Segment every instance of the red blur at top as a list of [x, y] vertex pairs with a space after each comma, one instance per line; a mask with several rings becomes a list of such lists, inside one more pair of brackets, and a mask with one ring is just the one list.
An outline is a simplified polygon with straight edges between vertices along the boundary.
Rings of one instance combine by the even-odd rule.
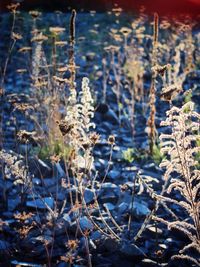
[[188, 15], [190, 15], [196, 17], [200, 15], [200, 0], [116, 0], [115, 2], [126, 11], [137, 10], [142, 6], [144, 6], [146, 10], [147, 13], [157, 12], [160, 15], [173, 15], [178, 16], [183, 14]]
[[[22, 9], [34, 9], [41, 8], [44, 10], [67, 10], [68, 7], [74, 8], [78, 10], [82, 9], [86, 11], [90, 10], [103, 11], [109, 10], [116, 6], [116, 5], [120, 7], [125, 11], [132, 11], [134, 12], [138, 10], [143, 6], [145, 7], [147, 13], [151, 14], [157, 12], [160, 16], [164, 15], [179, 16], [183, 14], [190, 15], [195, 18], [200, 17], [200, 0], [49, 0], [51, 1], [43, 0], [20, 0]], [[0, 0], [0, 11], [6, 10], [6, 5], [17, 0]]]

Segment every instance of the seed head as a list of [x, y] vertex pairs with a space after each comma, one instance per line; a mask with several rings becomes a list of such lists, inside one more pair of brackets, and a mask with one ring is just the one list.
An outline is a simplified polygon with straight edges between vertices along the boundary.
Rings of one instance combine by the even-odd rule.
[[110, 135], [108, 139], [108, 143], [113, 146], [115, 143], [115, 136], [114, 135]]
[[100, 135], [94, 132], [95, 133], [91, 133], [89, 136], [90, 142], [94, 145], [99, 141], [100, 137]]

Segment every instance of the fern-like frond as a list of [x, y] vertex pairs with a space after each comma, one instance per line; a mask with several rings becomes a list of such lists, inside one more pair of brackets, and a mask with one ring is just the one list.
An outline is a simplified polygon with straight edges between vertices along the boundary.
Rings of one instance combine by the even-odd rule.
[[190, 256], [182, 254], [178, 255], [175, 255], [171, 258], [175, 260], [176, 259], [187, 260], [193, 262], [195, 264], [197, 265], [195, 266], [200, 266], [200, 261], [197, 260]]

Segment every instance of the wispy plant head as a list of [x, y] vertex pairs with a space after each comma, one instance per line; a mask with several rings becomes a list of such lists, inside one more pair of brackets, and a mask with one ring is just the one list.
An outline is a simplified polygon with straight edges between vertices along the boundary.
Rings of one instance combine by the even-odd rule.
[[58, 35], [64, 32], [65, 30], [65, 28], [61, 27], [50, 27], [49, 30], [50, 32], [56, 35]]
[[182, 90], [182, 88], [175, 84], [175, 85], [173, 84], [171, 85], [170, 85], [162, 89], [160, 96], [163, 100], [171, 102]]
[[179, 206], [182, 210], [186, 212], [187, 219], [185, 220], [176, 216], [174, 221], [169, 221], [162, 218], [157, 218], [155, 219], [167, 225], [169, 229], [175, 229], [183, 233], [188, 237], [189, 243], [185, 245], [183, 249], [180, 250], [178, 255], [173, 256], [172, 259], [186, 259], [196, 264], [196, 266], [200, 266], [200, 261], [192, 256], [187, 251], [192, 249], [198, 253], [200, 253], [200, 220], [199, 216], [200, 212], [199, 198], [200, 180], [200, 172], [197, 168], [198, 162], [195, 157], [200, 150], [197, 141], [199, 137], [200, 125], [200, 115], [194, 111], [194, 102], [188, 102], [180, 108], [176, 107], [172, 107], [167, 113], [167, 119], [160, 124], [171, 128], [171, 134], [161, 134], [160, 138], [162, 146], [162, 152], [166, 154], [168, 158], [163, 160], [160, 166], [166, 169], [164, 177], [168, 182], [168, 187], [165, 193], [170, 194], [174, 191], [177, 193], [174, 196], [180, 195], [182, 201], [177, 201], [177, 197], [172, 198], [163, 196], [163, 200], [169, 203], [173, 203]]
[[115, 136], [114, 135], [110, 135], [108, 138], [108, 145], [109, 143], [112, 147], [115, 143]]
[[12, 39], [15, 40], [21, 40], [22, 39], [22, 35], [21, 35], [18, 33], [12, 32]]
[[16, 12], [20, 5], [20, 3], [12, 3], [9, 5], [7, 5], [8, 11], [9, 9], [12, 13], [16, 13]]
[[41, 12], [40, 12], [36, 10], [33, 10], [28, 13], [32, 16], [33, 19], [39, 18], [37, 17], [41, 16]]
[[34, 42], [42, 42], [47, 40], [49, 38], [46, 36], [41, 32], [39, 33], [32, 38], [31, 41]]
[[132, 30], [130, 28], [126, 27], [122, 27], [119, 32], [123, 34], [121, 35], [125, 35], [123, 36], [127, 37], [131, 34]]
[[197, 164], [198, 162], [196, 161], [194, 156], [200, 149], [199, 147], [195, 147], [194, 144], [195, 140], [199, 137], [200, 123], [200, 115], [194, 111], [194, 103], [190, 101], [182, 106], [182, 108], [172, 107], [167, 113], [167, 119], [161, 122], [161, 126], [170, 126], [172, 133], [170, 134], [161, 134], [160, 138], [162, 146], [161, 152], [165, 153], [169, 156], [170, 160], [164, 159], [160, 166], [162, 167], [166, 167], [167, 169], [165, 176], [166, 178], [174, 171], [184, 176], [190, 174], [192, 170]]

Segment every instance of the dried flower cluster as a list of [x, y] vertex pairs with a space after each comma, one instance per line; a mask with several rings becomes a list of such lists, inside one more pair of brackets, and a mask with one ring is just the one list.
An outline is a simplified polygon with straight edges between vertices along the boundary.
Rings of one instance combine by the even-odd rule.
[[5, 150], [1, 150], [0, 153], [0, 160], [3, 167], [4, 165], [4, 172], [5, 178], [10, 179], [14, 179], [16, 184], [19, 183], [27, 185], [30, 184], [31, 180], [31, 177], [26, 166], [25, 165], [23, 158], [23, 157], [13, 152], [6, 152]]
[[[75, 88], [70, 91], [69, 103], [67, 107], [67, 114], [64, 121], [64, 127], [66, 136], [65, 137], [67, 143], [72, 147], [73, 151], [73, 161], [74, 167], [76, 164], [85, 168], [90, 168], [93, 160], [91, 153], [92, 145], [97, 141], [93, 139], [99, 139], [93, 135], [89, 134], [91, 128], [95, 128], [95, 124], [91, 122], [92, 117], [93, 119], [94, 113], [93, 100], [91, 94], [89, 86], [89, 78], [84, 77], [82, 81], [82, 89], [79, 94], [80, 100], [79, 102]], [[84, 151], [85, 156], [81, 156], [80, 150]], [[60, 127], [61, 130], [61, 124]]]

